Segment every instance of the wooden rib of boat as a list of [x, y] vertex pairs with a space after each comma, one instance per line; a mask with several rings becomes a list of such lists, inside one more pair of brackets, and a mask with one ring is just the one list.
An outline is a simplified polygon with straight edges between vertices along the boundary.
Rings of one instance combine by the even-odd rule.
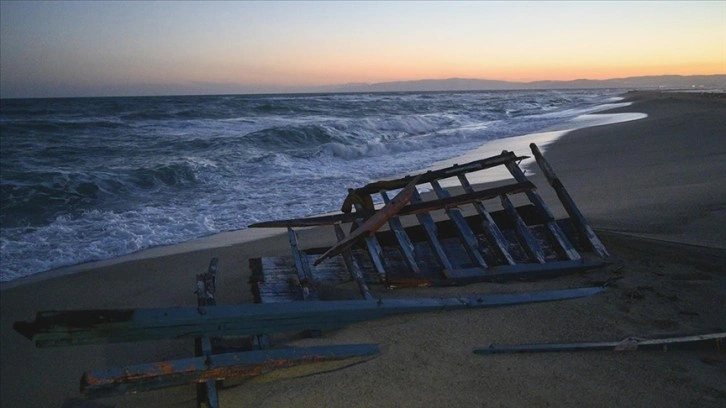
[[[611, 263], [609, 254], [537, 147], [532, 143], [531, 149], [537, 163], [559, 199], [561, 207], [569, 217], [557, 219], [517, 163], [526, 157], [507, 151], [493, 157], [391, 180], [378, 181], [350, 190], [340, 214], [262, 222], [249, 226], [254, 228], [286, 227], [291, 238], [291, 256], [250, 258], [251, 276], [250, 283], [257, 302], [295, 301], [310, 298], [321, 284], [334, 285], [356, 280], [364, 297], [369, 285], [408, 286], [444, 286], [513, 279], [538, 279], [600, 267]], [[297, 238], [295, 228], [329, 225], [335, 228], [341, 242], [331, 247], [307, 248]], [[513, 179], [485, 189], [474, 189], [467, 176], [501, 166], [508, 170]], [[387, 197], [396, 193], [410, 195], [410, 202], [390, 212], [392, 200]], [[377, 194], [385, 206], [377, 211], [371, 206]], [[339, 230], [352, 230], [350, 237], [341, 236]], [[377, 230], [383, 222], [389, 224], [386, 230]], [[375, 220], [375, 230], [365, 225]]]

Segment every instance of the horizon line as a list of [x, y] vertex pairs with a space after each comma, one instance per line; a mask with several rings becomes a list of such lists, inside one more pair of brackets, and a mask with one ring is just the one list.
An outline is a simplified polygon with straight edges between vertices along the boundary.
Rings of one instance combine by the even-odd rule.
[[[300, 86], [249, 85], [224, 83], [208, 83], [197, 81], [190, 82], [199, 87], [216, 87], [223, 86], [249, 89], [224, 93], [202, 91], [159, 93], [92, 95], [40, 96], [21, 96], [3, 97], [0, 93], [0, 100], [23, 99], [51, 99], [96, 98], [149, 97], [216, 96], [295, 95], [318, 94], [398, 93], [421, 92], [474, 92], [497, 91], [533, 90], [582, 89], [694, 89], [709, 89], [726, 88], [726, 73], [718, 74], [696, 74], [692, 75], [674, 74], [646, 75], [597, 79], [581, 78], [570, 80], [557, 80], [545, 79], [529, 81], [518, 81], [464, 77], [432, 78], [375, 82], [352, 82], [336, 84]], [[656, 80], [665, 78], [678, 79], [724, 79], [716, 88], [694, 84], [690, 85], [622, 84], [615, 86], [603, 86], [610, 82], [634, 80]], [[442, 85], [452, 81], [472, 81], [472, 89], [379, 89], [375, 87], [415, 85], [426, 83], [438, 83]], [[190, 88], [189, 84], [141, 84], [127, 85], [131, 87], [185, 87]], [[260, 90], [253, 88], [277, 87], [290, 89]], [[544, 85], [556, 86], [552, 88], [531, 88], [528, 86]], [[476, 82], [489, 83], [489, 89], [483, 83], [481, 88], [476, 88]], [[574, 86], [578, 83], [587, 83], [595, 86]], [[119, 89], [120, 85], [110, 85], [110, 89]], [[354, 88], [375, 88], [367, 90]]]

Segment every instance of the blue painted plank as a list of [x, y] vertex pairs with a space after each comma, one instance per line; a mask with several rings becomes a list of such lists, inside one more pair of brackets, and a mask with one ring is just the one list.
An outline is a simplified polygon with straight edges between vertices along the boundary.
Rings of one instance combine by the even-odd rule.
[[14, 329], [35, 342], [36, 346], [42, 347], [149, 340], [155, 339], [238, 336], [320, 329], [340, 328], [348, 324], [395, 315], [490, 307], [559, 300], [588, 296], [601, 292], [602, 288], [591, 287], [584, 288], [524, 293], [476, 295], [465, 297], [362, 300], [317, 301], [211, 306], [202, 309], [190, 307], [104, 310], [57, 311], [38, 312], [34, 322], [15, 322]]

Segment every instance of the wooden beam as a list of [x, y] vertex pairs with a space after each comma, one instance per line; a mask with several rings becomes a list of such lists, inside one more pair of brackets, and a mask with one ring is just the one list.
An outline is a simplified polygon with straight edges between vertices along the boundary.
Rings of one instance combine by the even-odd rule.
[[542, 264], [546, 262], [544, 253], [534, 237], [529, 230], [528, 226], [524, 222], [514, 206], [506, 195], [502, 195], [501, 198], [502, 205], [512, 220], [515, 226], [515, 230], [520, 240], [525, 251], [531, 259]]
[[[442, 169], [430, 171], [420, 174], [419, 184], [429, 183], [432, 181], [445, 178], [458, 176], [460, 174], [477, 171], [528, 158], [528, 156], [517, 156], [513, 153], [509, 152], [503, 152], [499, 155], [475, 161], [461, 165], [456, 164], [452, 166]], [[398, 179], [374, 182], [354, 190], [359, 194], [371, 194], [376, 193], [382, 190], [392, 190], [402, 188], [409, 183], [413, 176], [408, 176]]]
[[[487, 268], [488, 266], [483, 257], [483, 252], [476, 236], [467, 223], [460, 209], [456, 207], [446, 207], [446, 213], [455, 225], [460, 236], [464, 247], [472, 261], [476, 265]], [[431, 181], [431, 184], [435, 193], [439, 198], [446, 198], [450, 197], [449, 193], [441, 187], [437, 180]]]
[[579, 233], [589, 244], [592, 249], [602, 258], [607, 258], [610, 256], [604, 245], [597, 236], [576, 205], [560, 180], [542, 154], [536, 145], [533, 142], [530, 147], [538, 164], [548, 181], [555, 191], [557, 195], [576, 227]]
[[108, 310], [48, 311], [38, 312], [34, 322], [15, 322], [14, 329], [35, 342], [37, 347], [43, 347], [137, 341], [159, 339], [238, 336], [300, 331], [308, 329], [324, 329], [339, 328], [352, 323], [395, 315], [465, 309], [469, 309], [569, 299], [592, 295], [603, 291], [598, 286], [584, 288], [524, 293], [474, 295], [469, 297], [323, 301], [316, 301], [210, 306], [200, 310], [196, 307], [157, 308]]
[[[449, 277], [449, 274], [454, 268], [449, 259], [438, 237], [437, 228], [432, 216], [427, 212], [416, 215], [420, 223], [424, 228], [427, 234], [430, 243], [434, 249], [435, 254], [442, 267], [443, 275]], [[412, 203], [417, 204], [423, 201], [417, 190], [412, 198]]]
[[721, 352], [726, 346], [726, 332], [662, 338], [656, 339], [628, 338], [618, 341], [596, 342], [560, 343], [528, 344], [518, 345], [499, 345], [493, 344], [487, 347], [474, 349], [474, 353], [481, 354], [548, 352], [595, 351], [620, 351], [653, 350], [664, 351], [677, 350], [710, 349]]
[[[555, 218], [540, 195], [537, 192], [535, 188], [525, 193], [529, 199], [535, 206], [540, 214], [548, 231], [555, 243], [554, 247], [569, 260], [577, 260], [581, 258], [579, 254], [556, 222]], [[506, 164], [506, 167], [517, 181], [527, 181], [526, 177], [515, 161]]]
[[[513, 194], [526, 192], [535, 188], [534, 184], [526, 180], [524, 181], [479, 191], [433, 200], [419, 202], [405, 206], [398, 212], [398, 216], [423, 214], [439, 209], [469, 204], [483, 200], [496, 198], [503, 194]], [[366, 210], [361, 208], [354, 212], [322, 216], [261, 222], [249, 225], [250, 228], [271, 228], [302, 227], [332, 225], [336, 223], [348, 223], [360, 219], [364, 219], [373, 215], [375, 211]]]
[[[351, 277], [358, 285], [361, 293], [364, 299], [369, 300], [374, 299], [364, 279], [362, 271], [351, 250], [347, 249], [342, 253], [346, 267], [348, 270]], [[335, 224], [334, 227], [338, 241], [345, 239], [345, 235], [340, 224]]]
[[[414, 247], [407, 234], [398, 216], [393, 216], [388, 221], [390, 229], [392, 230], [395, 236], [407, 264], [415, 275], [421, 275], [421, 271], [416, 262], [414, 251]], [[391, 201], [385, 190], [380, 192], [385, 204], [387, 204]], [[411, 198], [418, 192], [414, 189], [412, 193]]]
[[296, 232], [292, 228], [288, 227], [288, 235], [290, 246], [291, 248], [300, 287], [304, 300], [318, 299], [318, 297], [313, 277], [306, 256], [299, 248]]
[[377, 230], [400, 211], [410, 200], [416, 188], [418, 177], [411, 180], [407, 186], [403, 189], [389, 202], [371, 216], [346, 238], [338, 243], [323, 254], [319, 256], [313, 265], [317, 265], [324, 260], [340, 253], [362, 239], [366, 237], [374, 235]]
[[353, 344], [351, 345], [335, 345], [299, 348], [274, 349], [215, 354], [205, 357], [198, 357], [98, 370], [84, 373], [81, 380], [81, 393], [93, 398], [106, 397], [183, 385], [193, 382], [202, 383], [214, 382], [228, 378], [240, 378], [257, 376], [273, 370], [305, 364], [358, 357], [374, 356], [380, 352], [376, 344]]
[[[202, 311], [205, 306], [212, 306], [216, 305], [216, 301], [215, 297], [218, 268], [218, 258], [213, 258], [210, 262], [207, 273], [197, 275], [197, 288], [196, 293], [197, 295], [198, 305]], [[219, 403], [217, 388], [217, 381], [211, 378], [197, 384], [197, 406], [201, 408], [219, 408]], [[215, 346], [219, 341], [219, 339], [213, 339], [208, 336], [204, 336], [195, 339], [195, 355], [207, 359], [213, 354]]]
[[[516, 263], [507, 249], [508, 242], [495, 222], [481, 201], [476, 201], [474, 205], [477, 211], [482, 217], [482, 225], [483, 223], [485, 233], [493, 245], [495, 249], [506, 263], [512, 265]], [[474, 194], [475, 192], [468, 180], [465, 174], [460, 174], [458, 177], [465, 191], [470, 194]]]

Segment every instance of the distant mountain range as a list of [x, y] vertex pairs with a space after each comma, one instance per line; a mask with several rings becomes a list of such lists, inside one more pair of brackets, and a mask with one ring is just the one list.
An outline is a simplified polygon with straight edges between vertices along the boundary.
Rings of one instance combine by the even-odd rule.
[[315, 88], [314, 92], [382, 92], [431, 91], [465, 91], [488, 90], [521, 90], [544, 89], [584, 89], [591, 88], [644, 89], [726, 89], [726, 75], [700, 75], [694, 76], [664, 75], [662, 76], [645, 76], [598, 80], [582, 79], [567, 81], [547, 81], [519, 82], [463, 78], [435, 79], [373, 83], [356, 83], [319, 87]]

